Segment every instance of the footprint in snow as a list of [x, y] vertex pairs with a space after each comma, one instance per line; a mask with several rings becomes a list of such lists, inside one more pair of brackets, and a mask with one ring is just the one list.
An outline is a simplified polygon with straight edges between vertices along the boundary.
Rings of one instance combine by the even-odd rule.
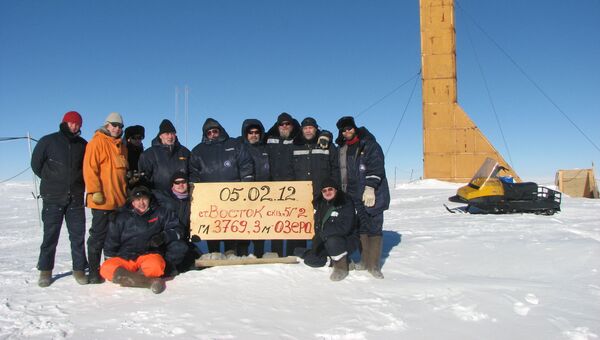
[[530, 307], [526, 306], [524, 303], [520, 302], [515, 302], [513, 305], [513, 309], [515, 313], [522, 316], [526, 316], [529, 312], [530, 311]]
[[535, 305], [539, 304], [539, 300], [536, 295], [530, 293], [525, 296], [525, 300], [529, 303], [533, 305]]

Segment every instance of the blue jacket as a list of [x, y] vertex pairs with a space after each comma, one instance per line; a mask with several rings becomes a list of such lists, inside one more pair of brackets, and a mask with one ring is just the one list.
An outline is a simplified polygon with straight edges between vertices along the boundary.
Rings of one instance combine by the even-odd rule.
[[320, 195], [320, 187], [322, 182], [326, 179], [331, 178], [339, 184], [339, 168], [338, 151], [333, 143], [329, 143], [328, 147], [324, 149], [317, 144], [318, 137], [324, 132], [317, 130], [316, 138], [308, 142], [301, 133], [295, 138], [292, 151], [293, 157], [293, 165], [294, 179], [312, 181], [313, 191], [313, 197]]
[[178, 218], [175, 213], [163, 207], [157, 207], [151, 206], [149, 210], [142, 215], [138, 215], [128, 203], [126, 207], [119, 209], [111, 219], [109, 223], [107, 236], [104, 245], [104, 252], [107, 257], [112, 257], [117, 256], [129, 260], [133, 260], [142, 255], [152, 253], [158, 253], [164, 256], [165, 247], [152, 248], [149, 244], [151, 238], [160, 233], [164, 233], [166, 245], [182, 238], [183, 234], [183, 230]]
[[338, 190], [335, 198], [330, 202], [326, 201], [321, 195], [315, 201], [315, 211], [314, 218], [316, 235], [322, 239], [326, 239], [333, 236], [339, 236], [346, 237], [357, 233], [357, 224], [354, 205], [351, 199], [347, 199], [343, 191]]
[[144, 173], [144, 177], [150, 187], [159, 190], [170, 190], [172, 185], [171, 180], [171, 176], [176, 172], [180, 171], [187, 174], [190, 154], [190, 151], [176, 140], [174, 144], [170, 146], [162, 144], [158, 136], [152, 140], [152, 146], [144, 151], [141, 155], [138, 164], [138, 170]]
[[152, 192], [154, 195], [159, 206], [164, 207], [171, 211], [175, 213], [179, 219], [181, 225], [183, 229], [183, 239], [186, 240], [189, 238], [190, 232], [189, 227], [190, 229], [191, 196], [184, 199], [180, 199], [176, 197], [173, 193], [171, 189], [163, 191], [157, 190], [153, 190]]
[[[230, 138], [226, 131], [216, 120], [210, 118], [204, 123], [202, 142], [192, 149], [189, 166], [190, 172], [190, 180], [193, 182], [223, 182], [252, 181], [254, 178], [254, 167], [252, 159], [244, 144], [238, 140]], [[209, 140], [206, 134], [211, 127], [218, 127], [221, 131], [219, 137], [215, 140]]]
[[83, 174], [83, 159], [87, 142], [77, 134], [72, 134], [68, 129], [67, 123], [61, 123], [60, 127], [60, 131], [45, 136], [40, 139], [33, 151], [31, 161], [31, 168], [36, 175], [41, 178], [40, 189], [41, 196], [45, 202], [62, 204], [67, 203], [70, 196], [83, 202], [83, 196], [85, 189]]
[[366, 186], [374, 187], [376, 199], [375, 206], [366, 208], [366, 211], [371, 215], [375, 215], [381, 213], [389, 208], [390, 198], [390, 194], [385, 169], [384, 155], [381, 147], [377, 142], [375, 138], [365, 127], [357, 128], [359, 141], [353, 146], [347, 146], [340, 132], [336, 141], [340, 147], [340, 155], [346, 150], [347, 183], [342, 183], [342, 185], [355, 202], [362, 201], [362, 196]]
[[292, 122], [293, 127], [291, 136], [287, 139], [283, 139], [280, 135], [277, 122], [266, 132], [265, 142], [267, 146], [267, 151], [269, 155], [271, 176], [272, 180], [277, 181], [287, 181], [294, 180], [293, 163], [293, 159], [292, 155], [293, 149], [293, 139], [300, 131], [300, 124], [288, 114], [287, 117], [289, 117], [288, 121]]

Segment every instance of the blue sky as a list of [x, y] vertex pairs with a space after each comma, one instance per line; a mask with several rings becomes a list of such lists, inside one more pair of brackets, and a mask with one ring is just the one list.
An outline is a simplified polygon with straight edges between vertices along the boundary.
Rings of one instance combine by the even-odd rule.
[[[163, 117], [175, 121], [175, 86], [190, 88], [187, 146], [191, 149], [200, 139], [202, 122], [209, 116], [218, 119], [233, 137], [238, 135], [244, 118], [259, 118], [269, 127], [283, 110], [300, 119], [313, 115], [325, 129], [334, 129], [337, 118], [360, 113], [417, 73], [420, 67], [419, 1], [311, 1], [264, 0], [256, 1], [37, 1], [5, 0], [0, 2], [0, 111], [4, 128], [0, 137], [24, 136], [28, 131], [36, 138], [55, 131], [65, 111], [76, 110], [84, 116], [83, 137], [89, 139], [111, 111], [121, 112], [127, 125], [140, 124], [147, 128], [145, 144], [149, 145]], [[600, 154], [473, 23], [472, 18], [505, 50], [570, 118], [599, 146], [600, 106], [596, 100], [600, 94], [600, 3], [596, 0], [566, 1], [486, 1], [462, 0], [456, 11], [458, 87], [459, 103], [496, 147], [511, 162], [523, 179], [552, 178], [557, 168], [591, 167], [591, 162], [600, 163]], [[408, 102], [414, 82], [410, 82], [356, 118], [358, 124], [367, 126], [377, 137], [385, 151], [391, 145], [387, 160], [388, 176], [392, 181], [396, 167], [399, 182], [422, 176], [421, 83], [419, 79], [412, 101]], [[29, 157], [25, 141], [0, 142], [0, 181], [28, 167]], [[482, 67], [508, 146], [506, 150], [477, 62]], [[186, 138], [180, 114], [178, 128], [180, 141]], [[392, 137], [406, 106], [406, 114], [392, 143]], [[30, 173], [17, 178], [28, 180]]]

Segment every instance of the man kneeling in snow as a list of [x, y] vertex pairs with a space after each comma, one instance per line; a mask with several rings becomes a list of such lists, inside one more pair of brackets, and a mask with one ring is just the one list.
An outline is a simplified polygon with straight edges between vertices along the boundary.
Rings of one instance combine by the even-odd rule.
[[351, 199], [345, 195], [343, 191], [339, 190], [337, 182], [331, 179], [325, 179], [321, 185], [321, 195], [314, 201], [315, 211], [315, 235], [312, 240], [312, 248], [301, 255], [306, 265], [313, 267], [321, 267], [325, 265], [328, 256], [330, 257], [334, 270], [329, 278], [333, 281], [339, 281], [344, 279], [348, 274], [348, 256], [358, 248], [358, 240], [357, 229], [354, 205]]
[[152, 203], [152, 195], [148, 188], [140, 186], [133, 189], [129, 195], [127, 205], [116, 213], [114, 220], [110, 222], [107, 236], [104, 246], [104, 254], [109, 258], [101, 266], [100, 273], [104, 278], [125, 287], [133, 287], [150, 288], [154, 293], [158, 294], [165, 290], [165, 284], [161, 278], [167, 264], [176, 265], [183, 260], [187, 247], [186, 243], [182, 240], [183, 230], [178, 218], [175, 213], [161, 207], [155, 207]]

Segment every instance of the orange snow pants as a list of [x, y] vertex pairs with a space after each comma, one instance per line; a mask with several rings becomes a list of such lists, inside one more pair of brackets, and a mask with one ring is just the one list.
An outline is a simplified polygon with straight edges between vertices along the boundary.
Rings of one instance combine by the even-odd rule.
[[118, 257], [113, 257], [108, 259], [101, 265], [100, 272], [101, 276], [107, 280], [112, 281], [114, 273], [118, 267], [122, 267], [131, 272], [136, 272], [139, 270], [147, 277], [159, 277], [163, 275], [166, 264], [162, 256], [158, 254], [146, 254], [138, 257], [134, 260], [128, 260]]

